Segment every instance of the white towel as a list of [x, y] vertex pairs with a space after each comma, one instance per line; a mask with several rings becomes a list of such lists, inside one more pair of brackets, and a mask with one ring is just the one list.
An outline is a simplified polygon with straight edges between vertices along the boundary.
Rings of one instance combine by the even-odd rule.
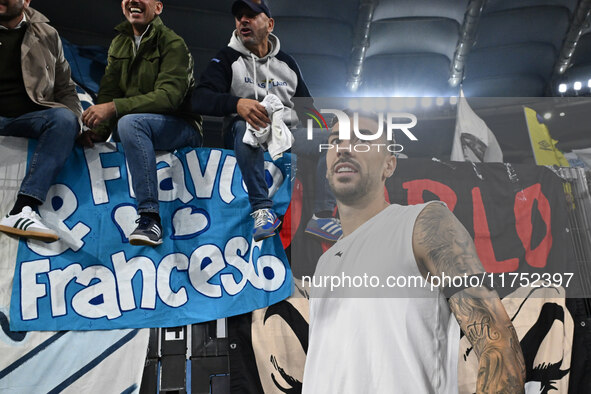
[[265, 108], [271, 120], [271, 125], [261, 129], [257, 130], [247, 123], [247, 128], [243, 139], [243, 143], [256, 147], [261, 146], [263, 149], [268, 150], [273, 160], [280, 158], [284, 152], [290, 149], [294, 141], [293, 135], [283, 120], [283, 113], [284, 107], [280, 99], [275, 94], [268, 94], [261, 103]]

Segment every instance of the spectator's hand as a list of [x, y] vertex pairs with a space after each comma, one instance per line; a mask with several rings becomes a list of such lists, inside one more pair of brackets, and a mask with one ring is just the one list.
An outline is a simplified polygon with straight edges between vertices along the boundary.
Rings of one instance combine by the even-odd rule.
[[82, 115], [82, 120], [85, 125], [91, 129], [97, 126], [102, 122], [110, 119], [116, 115], [116, 109], [113, 101], [108, 103], [94, 105], [85, 110]]
[[258, 130], [267, 126], [271, 121], [268, 116], [265, 107], [255, 100], [251, 99], [239, 99], [237, 106], [237, 113], [248, 123], [253, 127]]
[[93, 148], [94, 146], [94, 142], [103, 142], [107, 139], [95, 133], [91, 130], [85, 130], [77, 137], [76, 142], [80, 145], [84, 147]]

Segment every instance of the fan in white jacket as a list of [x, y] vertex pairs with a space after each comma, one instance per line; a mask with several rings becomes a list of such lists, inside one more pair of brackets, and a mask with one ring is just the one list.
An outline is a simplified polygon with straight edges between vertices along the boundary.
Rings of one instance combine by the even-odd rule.
[[264, 0], [257, 2], [249, 0], [238, 0], [233, 3], [232, 10], [236, 26], [228, 45], [217, 53], [201, 76], [200, 82], [193, 95], [192, 108], [195, 113], [213, 116], [224, 116], [224, 140], [226, 148], [234, 149], [239, 167], [248, 190], [249, 199], [255, 221], [253, 235], [256, 241], [272, 236], [280, 225], [280, 221], [272, 209], [273, 204], [269, 196], [265, 176], [263, 153], [261, 147], [254, 147], [242, 141], [248, 124], [256, 130], [266, 127], [271, 123], [271, 116], [260, 102], [269, 94], [276, 96], [283, 106], [282, 119], [288, 127], [296, 126], [298, 120], [292, 98], [297, 97], [311, 97], [308, 89], [302, 78], [298, 65], [293, 58], [281, 50], [279, 38], [272, 34], [274, 22], [269, 9]]

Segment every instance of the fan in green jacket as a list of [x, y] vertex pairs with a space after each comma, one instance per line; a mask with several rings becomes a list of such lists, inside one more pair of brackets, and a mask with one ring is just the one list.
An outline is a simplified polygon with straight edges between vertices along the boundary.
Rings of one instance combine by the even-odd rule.
[[163, 233], [159, 211], [155, 150], [165, 150], [169, 151], [188, 146], [196, 147], [201, 145], [201, 116], [191, 114], [189, 101], [194, 84], [192, 57], [183, 39], [164, 25], [159, 16], [163, 9], [163, 2], [155, 0], [123, 0], [121, 4], [123, 13], [127, 20], [115, 28], [119, 33], [113, 40], [109, 49], [108, 64], [101, 82], [96, 105], [90, 107], [82, 115], [83, 122], [89, 128], [78, 141], [83, 145], [92, 148], [93, 142], [104, 141], [111, 135], [115, 141], [120, 141], [124, 150], [132, 179], [132, 184], [137, 200], [138, 226], [128, 239], [131, 244], [155, 246], [162, 243]]

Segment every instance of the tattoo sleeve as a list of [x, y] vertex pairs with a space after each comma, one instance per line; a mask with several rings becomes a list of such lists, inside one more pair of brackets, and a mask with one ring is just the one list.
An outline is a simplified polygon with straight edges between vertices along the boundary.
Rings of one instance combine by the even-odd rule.
[[[462, 330], [473, 346], [479, 360], [476, 393], [524, 393], [525, 364], [516, 332], [496, 292], [483, 288], [470, 288], [458, 292], [449, 299], [450, 308], [458, 321]], [[421, 213], [417, 219], [413, 235], [413, 246], [419, 267], [423, 271], [428, 271], [433, 275], [439, 275], [443, 273], [450, 276], [485, 272], [478, 258], [472, 239], [464, 227], [447, 208], [439, 204], [430, 204]]]

